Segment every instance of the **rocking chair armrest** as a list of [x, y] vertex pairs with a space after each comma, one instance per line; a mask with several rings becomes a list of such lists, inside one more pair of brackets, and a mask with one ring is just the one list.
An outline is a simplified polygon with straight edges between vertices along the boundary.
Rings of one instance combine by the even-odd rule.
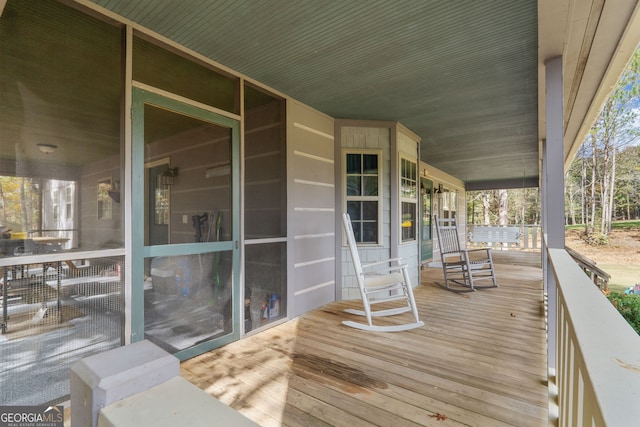
[[466, 251], [462, 250], [457, 252], [452, 252], [446, 253], [441, 255], [443, 262], [452, 262], [449, 260], [464, 260]]
[[492, 255], [491, 248], [474, 248], [476, 249], [466, 250], [465, 252], [465, 256], [468, 260], [468, 261], [472, 263], [477, 262], [486, 262], [492, 259]]
[[379, 261], [374, 262], [366, 264], [362, 264], [362, 269], [370, 268], [384, 264], [389, 264], [395, 262], [397, 263], [397, 265], [392, 267], [397, 267], [401, 265], [400, 263], [401, 259], [402, 258], [393, 258], [391, 259], [390, 259]]
[[385, 267], [384, 267], [371, 271], [363, 272], [364, 277], [372, 277], [380, 275], [385, 275], [389, 274], [406, 269], [407, 265], [403, 264], [401, 265]]
[[475, 248], [471, 249], [466, 249], [465, 252], [468, 253], [473, 253], [483, 251], [487, 253], [488, 254], [491, 250], [491, 248]]

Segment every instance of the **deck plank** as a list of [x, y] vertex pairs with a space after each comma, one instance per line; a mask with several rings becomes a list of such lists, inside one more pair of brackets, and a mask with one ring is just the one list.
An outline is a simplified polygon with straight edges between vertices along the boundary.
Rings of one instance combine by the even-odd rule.
[[[501, 253], [496, 267], [499, 287], [467, 293], [452, 293], [434, 283], [442, 280], [441, 269], [423, 269], [421, 285], [414, 290], [424, 327], [398, 333], [367, 332], [343, 326], [340, 321], [357, 318], [343, 312], [346, 307], [358, 307], [358, 301], [337, 301], [292, 320], [182, 363], [181, 370], [185, 378], [260, 424], [266, 426], [425, 426], [448, 425], [499, 426], [548, 426], [548, 407], [545, 322], [542, 292], [542, 273], [533, 254], [528, 258], [520, 254], [512, 260], [507, 253]], [[410, 320], [410, 314], [378, 320], [392, 324]]]

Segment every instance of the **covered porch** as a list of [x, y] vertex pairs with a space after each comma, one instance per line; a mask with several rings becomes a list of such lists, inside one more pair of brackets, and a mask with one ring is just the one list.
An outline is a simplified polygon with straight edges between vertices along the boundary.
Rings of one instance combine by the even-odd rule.
[[[112, 345], [131, 344], [152, 334], [147, 310], [173, 299], [145, 298], [150, 276], [175, 285], [191, 282], [193, 266], [210, 273], [218, 295], [220, 282], [227, 284], [218, 312], [227, 315], [204, 343], [200, 340], [173, 347], [184, 357], [246, 337], [242, 340], [184, 363], [184, 373], [198, 385], [265, 425], [440, 423], [546, 425], [548, 400], [559, 405], [559, 425], [626, 425], [639, 417], [638, 340], [564, 251], [563, 174], [640, 38], [639, 2], [574, 0], [523, 2], [430, 3], [426, 2], [338, 2], [327, 8], [312, 0], [291, 4], [247, 1], [193, 2], [98, 0], [31, 2], [0, 0], [3, 65], [3, 110], [0, 172], [8, 177], [56, 179], [59, 189], [36, 182], [43, 210], [59, 221], [72, 217], [81, 227], [57, 224], [55, 228], [82, 231], [74, 257], [123, 256], [117, 307], [99, 308], [119, 320]], [[359, 156], [377, 166], [351, 176], [379, 176], [378, 204], [379, 242], [391, 254], [417, 261], [421, 236], [400, 233], [401, 213], [417, 220], [419, 211], [414, 194], [419, 178], [438, 178], [444, 191], [541, 186], [545, 268], [501, 264], [501, 288], [458, 296], [435, 286], [427, 271], [417, 293], [426, 327], [400, 335], [365, 334], [340, 327], [343, 308], [352, 304], [343, 281], [340, 213], [348, 202], [346, 159]], [[379, 147], [353, 145], [336, 123], [378, 122], [411, 132], [387, 132]], [[281, 303], [264, 324], [243, 317], [248, 293]], [[66, 253], [32, 258], [8, 243], [2, 267], [68, 260]], [[198, 296], [199, 313], [209, 299], [182, 285], [181, 301]], [[178, 139], [196, 128], [211, 131], [186, 139], [194, 150], [190, 155]], [[449, 191], [458, 218], [465, 218], [464, 199]], [[182, 315], [168, 322], [178, 336], [186, 333]], [[201, 147], [212, 140], [222, 147], [203, 157]], [[173, 257], [173, 268], [151, 265], [159, 257]], [[202, 240], [203, 219], [218, 230]], [[34, 232], [50, 229], [43, 214]], [[208, 254], [212, 269], [203, 269], [200, 254]], [[8, 275], [4, 276], [4, 307], [8, 307]], [[271, 105], [268, 124], [259, 113]], [[63, 352], [59, 359], [70, 365], [73, 356]], [[274, 278], [268, 289], [256, 279]], [[36, 404], [54, 400], [36, 395]], [[36, 351], [46, 342], [33, 339]], [[191, 202], [216, 201], [211, 207]]]
[[536, 426], [548, 425], [547, 355], [542, 276], [539, 252], [504, 252], [495, 254], [500, 287], [469, 293], [452, 293], [435, 284], [442, 280], [442, 271], [436, 268], [422, 269], [422, 280], [415, 293], [425, 326], [408, 332], [391, 334], [365, 332], [342, 326], [340, 322], [350, 316], [342, 310], [358, 304], [353, 301], [336, 301], [275, 327], [182, 363], [182, 376], [263, 426], [300, 425], [388, 426], [450, 425], [499, 426], [503, 425]]

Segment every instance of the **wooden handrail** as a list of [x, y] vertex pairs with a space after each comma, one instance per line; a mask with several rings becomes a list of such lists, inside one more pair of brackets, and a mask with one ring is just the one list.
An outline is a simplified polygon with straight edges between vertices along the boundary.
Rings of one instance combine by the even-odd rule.
[[558, 396], [558, 426], [580, 425], [613, 426], [628, 425], [640, 419], [640, 406], [637, 401], [640, 391], [640, 365], [637, 358], [640, 353], [640, 337], [597, 288], [588, 285], [588, 279], [579, 273], [579, 268], [566, 250], [549, 248], [548, 253], [549, 264], [557, 286], [557, 306], [549, 308], [557, 313], [555, 344], [557, 359], [556, 379]]
[[565, 249], [587, 275], [592, 278], [595, 285], [602, 289], [607, 289], [609, 279], [610, 281], [611, 276], [603, 270], [596, 266], [596, 262], [572, 249], [569, 247], [565, 246]]

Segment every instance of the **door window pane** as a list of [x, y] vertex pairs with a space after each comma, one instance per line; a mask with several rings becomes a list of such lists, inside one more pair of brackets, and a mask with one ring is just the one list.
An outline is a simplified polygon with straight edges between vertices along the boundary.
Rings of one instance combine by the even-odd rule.
[[65, 219], [69, 220], [73, 219], [73, 212], [72, 208], [74, 199], [73, 198], [73, 184], [68, 184], [70, 185], [66, 187], [65, 196]]
[[111, 179], [109, 178], [98, 180], [97, 187], [97, 198], [98, 220], [110, 220], [112, 217], [112, 201], [109, 196], [109, 192], [111, 189]]
[[156, 225], [168, 225], [170, 217], [170, 209], [169, 190], [166, 188], [156, 188], [154, 194], [154, 219]]
[[432, 240], [432, 226], [431, 222], [432, 214], [432, 192], [431, 181], [427, 180], [423, 180], [422, 183], [422, 239], [425, 240]]
[[55, 189], [57, 190], [53, 190], [52, 196], [53, 218], [54, 222], [59, 220], [59, 190]]

